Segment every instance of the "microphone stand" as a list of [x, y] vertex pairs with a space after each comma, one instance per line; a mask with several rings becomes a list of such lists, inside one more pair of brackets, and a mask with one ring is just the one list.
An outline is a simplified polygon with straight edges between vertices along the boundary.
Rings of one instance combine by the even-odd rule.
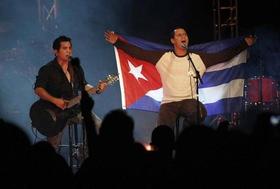
[[196, 76], [194, 77], [196, 80], [196, 92], [197, 108], [197, 125], [201, 124], [200, 123], [200, 115], [199, 100], [199, 95], [198, 88], [199, 80], [202, 85], [203, 83], [203, 81], [202, 80], [199, 72], [196, 68], [189, 54], [188, 49], [187, 50], [187, 58], [191, 64], [194, 69], [194, 70], [196, 74]]

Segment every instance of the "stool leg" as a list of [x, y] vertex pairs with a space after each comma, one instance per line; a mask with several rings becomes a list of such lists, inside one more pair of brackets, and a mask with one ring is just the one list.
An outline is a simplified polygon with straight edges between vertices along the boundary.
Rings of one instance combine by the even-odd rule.
[[84, 124], [82, 124], [82, 140], [83, 154], [83, 160], [87, 158], [88, 156], [87, 139], [86, 136], [87, 136], [86, 133], [86, 129]]
[[72, 170], [73, 170], [73, 158], [72, 160], [73, 156], [73, 147], [72, 132], [72, 125], [69, 125], [68, 128], [68, 133], [69, 147], [69, 164]]
[[177, 141], [177, 139], [179, 135], [180, 119], [180, 117], [177, 117], [176, 119], [175, 132], [175, 138]]
[[74, 139], [75, 137], [74, 143], [75, 153], [74, 151], [74, 156], [76, 160], [76, 168], [78, 169], [80, 166], [80, 154], [81, 156], [80, 151], [80, 146], [79, 142], [78, 129], [77, 124], [72, 125], [74, 126]]

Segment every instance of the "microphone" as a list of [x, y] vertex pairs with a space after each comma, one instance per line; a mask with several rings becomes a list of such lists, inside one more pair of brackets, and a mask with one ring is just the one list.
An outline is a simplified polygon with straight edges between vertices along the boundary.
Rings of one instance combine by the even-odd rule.
[[68, 60], [70, 63], [73, 59], [73, 57], [72, 56], [68, 56]]
[[70, 62], [74, 65], [80, 65], [80, 59], [77, 57], [75, 57], [69, 56], [69, 62]]
[[188, 49], [188, 45], [184, 43], [183, 43], [181, 47], [186, 49], [187, 50]]

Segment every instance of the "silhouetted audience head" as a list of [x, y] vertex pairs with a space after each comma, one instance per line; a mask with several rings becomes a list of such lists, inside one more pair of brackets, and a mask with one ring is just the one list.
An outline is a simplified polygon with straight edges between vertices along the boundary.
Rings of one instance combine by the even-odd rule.
[[213, 154], [214, 153], [213, 149], [216, 143], [216, 132], [212, 129], [205, 126], [192, 125], [192, 126], [183, 130], [178, 139], [176, 142], [176, 158], [178, 158], [183, 161], [187, 160], [185, 159], [197, 161], [203, 159], [210, 159], [209, 154]]
[[97, 149], [92, 157], [86, 161], [76, 175], [76, 181], [75, 185], [79, 188], [143, 188], [142, 178], [145, 165], [145, 149], [143, 145], [134, 141], [133, 130], [134, 132], [134, 121], [124, 110], [116, 109], [118, 110], [113, 110], [106, 114], [101, 125], [97, 141], [98, 142]]
[[0, 158], [1, 166], [0, 170], [1, 178], [1, 184], [4, 185], [0, 188], [7, 188], [8, 185], [10, 189], [11, 188], [24, 188], [26, 179], [26, 170], [28, 170], [29, 166], [27, 163], [27, 153], [31, 143], [26, 133], [17, 125], [11, 122], [3, 121], [5, 120], [0, 119], [0, 134], [1, 154]]
[[134, 131], [134, 122], [132, 118], [123, 110], [117, 109], [118, 110], [113, 110], [108, 113], [104, 118], [102, 122], [101, 127], [99, 131], [99, 135], [102, 140], [106, 140], [108, 142], [117, 144], [118, 143], [126, 144], [129, 143], [134, 142], [133, 129]]
[[11, 154], [13, 156], [19, 155], [27, 150], [31, 144], [30, 140], [25, 132], [17, 125], [13, 123], [9, 122], [7, 122], [1, 119], [0, 122], [1, 127], [0, 128], [0, 140], [2, 145], [3, 145], [2, 151], [3, 149], [4, 148], [10, 153], [5, 155], [7, 155]]
[[73, 174], [71, 169], [64, 158], [56, 152], [52, 145], [46, 141], [41, 141], [32, 145], [29, 151], [28, 155], [29, 165], [29, 169], [30, 179], [28, 184], [28, 188], [50, 188], [56, 186], [56, 187], [71, 188], [73, 180]]
[[275, 113], [269, 112], [262, 112], [257, 114], [256, 115], [256, 121], [255, 123], [253, 132], [254, 136], [260, 137], [266, 140], [269, 139], [275, 138], [275, 137], [279, 138], [280, 136], [280, 132], [279, 128], [280, 124], [280, 115]]
[[165, 151], [172, 151], [174, 147], [175, 139], [174, 133], [171, 127], [164, 125], [158, 125], [152, 132], [151, 140], [151, 144], [156, 150]]
[[220, 122], [217, 129], [218, 132], [228, 132], [229, 131], [230, 123], [228, 120], [224, 120]]

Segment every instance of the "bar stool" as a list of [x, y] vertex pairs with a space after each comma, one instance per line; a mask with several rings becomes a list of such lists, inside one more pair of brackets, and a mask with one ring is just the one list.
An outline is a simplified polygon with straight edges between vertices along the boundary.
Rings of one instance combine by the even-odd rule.
[[184, 117], [179, 115], [178, 117], [177, 115], [175, 129], [174, 135], [175, 133], [175, 140], [177, 140], [180, 134], [181, 130], [182, 130], [184, 125], [183, 124], [185, 118]]
[[74, 172], [76, 172], [80, 167], [83, 162], [88, 156], [88, 152], [86, 140], [86, 132], [85, 127], [83, 123], [83, 119], [81, 115], [79, 113], [79, 115], [72, 118], [67, 121], [67, 126], [68, 131], [66, 140], [68, 140], [68, 144], [60, 145], [60, 147], [66, 147], [68, 151], [66, 157], [69, 165], [73, 171]]

